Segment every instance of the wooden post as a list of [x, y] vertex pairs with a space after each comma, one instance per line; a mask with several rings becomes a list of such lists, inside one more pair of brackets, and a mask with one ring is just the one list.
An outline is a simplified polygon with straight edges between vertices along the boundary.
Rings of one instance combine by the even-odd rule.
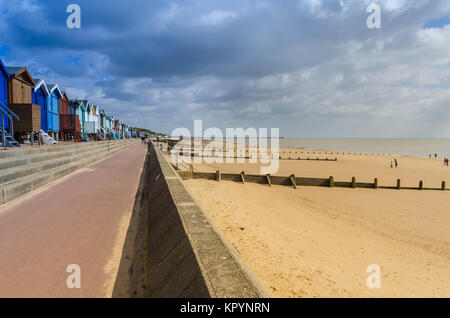
[[269, 187], [271, 187], [271, 181], [270, 174], [267, 174], [266, 176]]
[[219, 170], [217, 170], [216, 173], [216, 180], [219, 182], [221, 182], [221, 174]]
[[245, 172], [241, 172], [241, 179], [243, 184], [245, 184]]
[[399, 179], [397, 179], [397, 189], [400, 190], [401, 188], [401, 180]]
[[446, 188], [446, 182], [444, 181], [442, 181], [442, 188], [440, 189], [445, 190]]
[[334, 178], [335, 177], [331, 176], [329, 178], [329, 187], [333, 188], [334, 186]]
[[194, 164], [190, 163], [190, 176], [192, 180], [194, 177], [193, 165]]
[[352, 177], [352, 188], [356, 188], [356, 178], [354, 177]]
[[420, 180], [419, 185], [419, 190], [423, 190], [423, 182], [424, 181]]
[[290, 179], [291, 185], [295, 188], [293, 189], [297, 189], [296, 182], [296, 178], [294, 174], [290, 176]]
[[374, 180], [374, 189], [378, 189], [378, 180], [376, 177]]

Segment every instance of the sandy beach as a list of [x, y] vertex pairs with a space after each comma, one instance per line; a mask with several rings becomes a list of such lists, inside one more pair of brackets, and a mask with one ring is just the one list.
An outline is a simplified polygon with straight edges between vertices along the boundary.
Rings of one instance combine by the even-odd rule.
[[[303, 187], [296, 189], [283, 186], [268, 186], [248, 183], [244, 185], [228, 181], [186, 180], [186, 185], [215, 225], [237, 250], [243, 259], [274, 297], [450, 297], [450, 191], [387, 190]], [[325, 177], [334, 176], [335, 180], [348, 181], [354, 176], [360, 181], [371, 182], [376, 176], [383, 185], [394, 185], [399, 177], [404, 185], [417, 186], [421, 179], [428, 187], [440, 187], [442, 181], [450, 182], [450, 168], [444, 166], [442, 160], [381, 155], [322, 153], [299, 149], [292, 156], [302, 155], [301, 152], [313, 152], [320, 157], [338, 157], [338, 162], [282, 160], [277, 175], [294, 175], [305, 177]], [[259, 166], [254, 164], [203, 164], [194, 165], [196, 171], [210, 171], [259, 173]], [[378, 264], [382, 270], [380, 290], [367, 288], [366, 281], [369, 275], [366, 270], [370, 264]], [[399, 160], [399, 168], [390, 168], [390, 162], [395, 158]]]

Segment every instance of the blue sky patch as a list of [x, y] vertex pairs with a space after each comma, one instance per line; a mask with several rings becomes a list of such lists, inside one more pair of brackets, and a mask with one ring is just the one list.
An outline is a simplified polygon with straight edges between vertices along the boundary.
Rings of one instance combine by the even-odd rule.
[[425, 29], [430, 28], [442, 28], [445, 26], [450, 24], [450, 15], [449, 15], [436, 20], [432, 20], [427, 22], [424, 26]]

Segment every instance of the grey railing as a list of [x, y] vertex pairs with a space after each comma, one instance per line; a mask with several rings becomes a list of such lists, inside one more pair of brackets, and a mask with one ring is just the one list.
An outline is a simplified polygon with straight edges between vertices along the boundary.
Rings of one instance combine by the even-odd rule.
[[2, 140], [2, 146], [6, 148], [6, 140], [5, 131], [4, 116], [5, 116], [9, 119], [11, 136], [14, 138], [13, 119], [13, 118], [19, 121], [20, 120], [19, 116], [18, 116], [7, 107], [4, 103], [0, 101], [0, 103], [5, 109], [1, 108], [0, 106], [1, 118]]

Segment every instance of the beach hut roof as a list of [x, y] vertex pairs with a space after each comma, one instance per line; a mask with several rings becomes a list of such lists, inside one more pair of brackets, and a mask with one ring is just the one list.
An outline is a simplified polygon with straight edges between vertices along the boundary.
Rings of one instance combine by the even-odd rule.
[[76, 108], [81, 107], [81, 108], [85, 108], [84, 102], [81, 100], [76, 99], [74, 100], [70, 100], [70, 103], [72, 107]]
[[81, 104], [79, 105], [83, 105], [84, 108], [87, 108], [89, 104], [89, 101], [87, 100], [79, 100], [77, 101]]
[[47, 86], [44, 80], [45, 79], [32, 79], [35, 81], [36, 85], [34, 87], [34, 92], [36, 92], [41, 88], [42, 88], [48, 97], [50, 95], [50, 91], [49, 91]]
[[63, 97], [62, 93], [58, 86], [59, 85], [53, 84], [49, 84], [47, 85], [49, 92], [50, 90], [50, 93], [56, 92], [60, 97]]
[[0, 60], [0, 70], [4, 75], [7, 78], [11, 77], [9, 75], [9, 73], [3, 63], [1, 59]]
[[63, 91], [62, 94], [63, 95], [62, 98], [63, 99], [67, 101], [69, 101], [68, 95], [67, 95], [66, 91]]
[[7, 72], [12, 76], [17, 77], [23, 75], [24, 80], [28, 82], [31, 86], [35, 86], [36, 84], [27, 68], [27, 67], [7, 66], [6, 67]]

